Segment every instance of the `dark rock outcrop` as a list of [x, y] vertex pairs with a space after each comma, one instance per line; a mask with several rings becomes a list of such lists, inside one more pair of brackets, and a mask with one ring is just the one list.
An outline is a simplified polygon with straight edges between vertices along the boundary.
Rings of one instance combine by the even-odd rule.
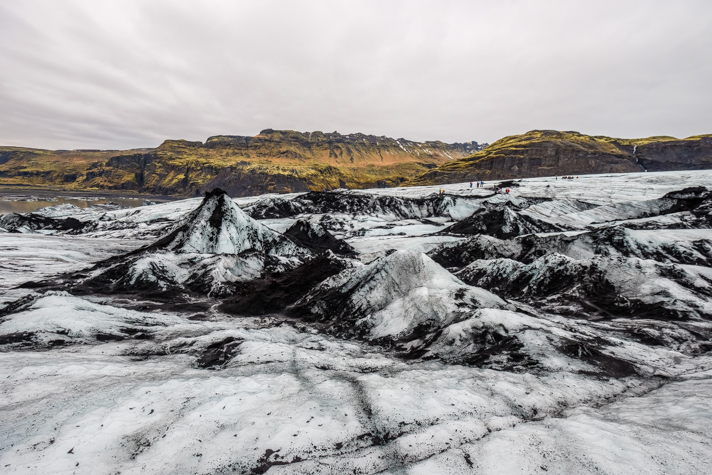
[[62, 218], [56, 218], [44, 216], [36, 213], [18, 214], [20, 213], [8, 213], [10, 214], [0, 215], [0, 227], [8, 232], [19, 233], [31, 233], [40, 230], [58, 231], [71, 233], [80, 231], [90, 224], [72, 217]]
[[696, 170], [712, 168], [712, 136], [702, 136], [679, 140], [668, 137], [657, 137], [629, 140], [586, 135], [575, 132], [564, 132], [549, 130], [535, 130], [525, 134], [506, 137], [469, 157], [450, 162], [428, 171], [405, 184], [416, 185], [454, 183], [475, 180], [495, 180], [534, 177], [652, 171]]
[[563, 231], [565, 228], [539, 220], [535, 218], [519, 213], [517, 207], [509, 203], [485, 203], [483, 207], [471, 216], [452, 225], [443, 230], [442, 233], [463, 234], [484, 234], [503, 239], [534, 233], [541, 233]]
[[270, 273], [258, 279], [237, 284], [232, 296], [226, 298], [220, 306], [220, 310], [227, 313], [237, 315], [260, 315], [283, 312], [286, 308], [305, 296], [310, 290], [323, 281], [354, 265], [347, 260], [337, 257], [332, 253], [327, 251], [293, 269], [278, 273]]
[[306, 220], [298, 220], [283, 234], [301, 246], [316, 252], [332, 251], [336, 254], [347, 256], [353, 256], [357, 253], [354, 248], [344, 241], [333, 236], [330, 232], [319, 225]]
[[637, 147], [634, 155], [638, 162], [648, 171], [697, 170], [712, 168], [712, 136], [700, 136], [699, 138], [682, 140], [676, 140], [643, 144]]
[[138, 293], [156, 299], [161, 298], [178, 300], [187, 292], [216, 297], [233, 294], [235, 283], [259, 278], [263, 272], [278, 272], [295, 267], [311, 257], [312, 253], [284, 236], [269, 229], [243, 213], [223, 190], [217, 189], [206, 193], [203, 202], [170, 232], [152, 244], [126, 254], [100, 262], [91, 271], [91, 277], [82, 281], [74, 287], [75, 291], [91, 293], [118, 293], [123, 294]]
[[258, 201], [244, 210], [254, 219], [283, 218], [297, 216], [301, 214], [318, 214], [339, 213], [355, 215], [361, 214], [398, 219], [419, 219], [433, 217], [452, 217], [453, 208], [462, 203], [469, 203], [471, 208], [476, 208], [482, 200], [481, 196], [473, 198], [461, 196], [433, 195], [421, 198], [406, 198], [384, 195], [338, 191], [328, 192], [310, 192], [295, 198], [288, 199], [276, 198], [268, 198]]

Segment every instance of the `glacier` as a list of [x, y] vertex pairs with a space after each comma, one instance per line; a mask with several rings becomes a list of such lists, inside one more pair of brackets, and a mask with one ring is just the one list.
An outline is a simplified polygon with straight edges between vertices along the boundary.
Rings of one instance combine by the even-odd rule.
[[60, 205], [33, 213], [0, 215], [0, 465], [2, 473], [317, 474], [534, 473], [711, 474], [712, 468], [712, 171], [588, 175], [572, 180], [541, 178], [489, 183], [473, 190], [467, 183], [442, 186], [301, 193], [232, 199], [219, 189], [197, 198], [125, 209], [75, 209]]

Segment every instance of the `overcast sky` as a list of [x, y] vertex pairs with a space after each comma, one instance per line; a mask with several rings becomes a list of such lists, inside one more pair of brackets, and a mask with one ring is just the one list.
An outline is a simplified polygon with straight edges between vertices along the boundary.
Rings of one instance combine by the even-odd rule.
[[664, 134], [681, 137], [712, 132], [712, 0], [695, 0], [381, 1], [95, 0], [0, 0], [0, 144], [49, 148], [128, 148], [156, 146], [168, 137], [202, 141], [216, 134], [253, 135], [266, 128], [349, 133], [359, 132], [420, 140], [492, 142], [502, 137], [535, 129], [557, 129], [630, 138]]

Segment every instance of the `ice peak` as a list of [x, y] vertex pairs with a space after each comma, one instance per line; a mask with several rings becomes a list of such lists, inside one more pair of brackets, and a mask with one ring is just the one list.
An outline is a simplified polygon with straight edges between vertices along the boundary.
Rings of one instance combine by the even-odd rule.
[[183, 252], [207, 254], [238, 254], [246, 250], [269, 251], [279, 240], [284, 240], [281, 236], [265, 227], [248, 216], [235, 204], [225, 191], [217, 188], [210, 192], [206, 192], [205, 198], [199, 207], [188, 216], [182, 225], [159, 243], [169, 250], [177, 252]]
[[213, 190], [205, 192], [205, 199], [207, 199], [213, 197], [219, 197], [223, 195], [228, 195], [228, 193], [220, 188], [214, 188]]
[[339, 274], [324, 281], [294, 306], [291, 311], [291, 315], [308, 319], [331, 320], [331, 332], [351, 336], [358, 335], [369, 338], [396, 337], [408, 339], [419, 326], [437, 328], [463, 318], [475, 309], [483, 307], [500, 308], [505, 305], [503, 301], [485, 290], [467, 286], [423, 253], [412, 250], [399, 250], [380, 258], [365, 267], [346, 270]]

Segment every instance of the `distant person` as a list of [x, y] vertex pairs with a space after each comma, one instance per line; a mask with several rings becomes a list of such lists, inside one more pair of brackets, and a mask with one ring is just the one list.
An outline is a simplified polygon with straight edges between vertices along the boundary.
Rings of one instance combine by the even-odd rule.
[[473, 182], [471, 180], [470, 184], [470, 188], [474, 187], [473, 186]]
[[508, 193], [509, 195], [510, 190], [508, 189], [505, 190], [507, 195]]

